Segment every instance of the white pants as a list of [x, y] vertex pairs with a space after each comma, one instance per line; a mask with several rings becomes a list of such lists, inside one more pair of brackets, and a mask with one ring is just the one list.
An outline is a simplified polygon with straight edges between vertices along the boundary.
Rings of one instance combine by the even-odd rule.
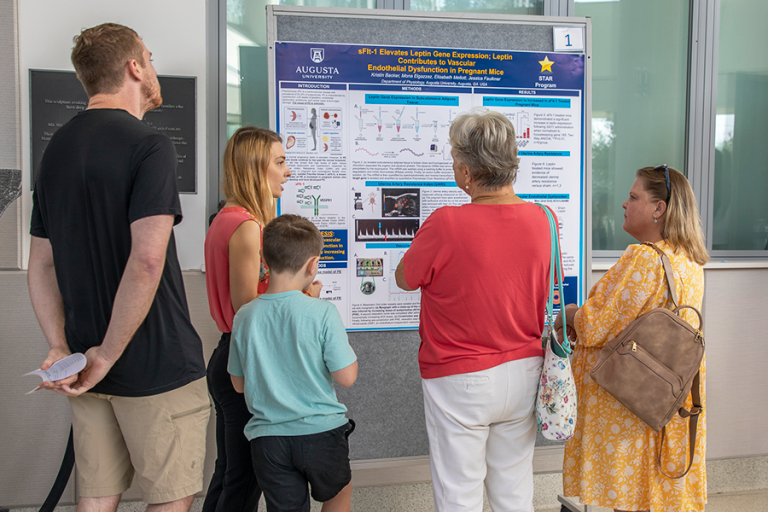
[[532, 512], [533, 487], [532, 458], [536, 437], [535, 402], [543, 361], [542, 356], [512, 361], [487, 370], [438, 378], [422, 380], [435, 505], [436, 512], [482, 511], [484, 482], [493, 512]]

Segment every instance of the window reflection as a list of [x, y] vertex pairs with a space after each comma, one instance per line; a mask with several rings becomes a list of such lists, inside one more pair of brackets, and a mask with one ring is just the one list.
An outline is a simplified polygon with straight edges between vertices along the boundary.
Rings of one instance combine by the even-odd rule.
[[[593, 246], [601, 248], [614, 248], [615, 241], [616, 220], [612, 214], [615, 199], [612, 190], [614, 180], [612, 175], [615, 159], [615, 148], [614, 144], [615, 136], [613, 118], [612, 113], [599, 113], [593, 111], [592, 126], [592, 154], [593, 206], [592, 210], [593, 222], [592, 226]], [[617, 229], [621, 229], [620, 223]]]
[[764, 141], [768, 130], [768, 57], [763, 50], [768, 40], [763, 24], [768, 14], [768, 4], [761, 0], [722, 0], [721, 5], [715, 149], [715, 172], [712, 239], [712, 250], [768, 250], [768, 201], [765, 196], [768, 189], [768, 146]]
[[543, 15], [543, 0], [411, 0], [410, 6], [413, 11], [469, 12], [478, 13], [521, 14], [530, 15]]
[[634, 180], [637, 168], [665, 163], [684, 172], [688, 59], [689, 0], [650, 0], [586, 1], [575, 0], [575, 16], [592, 18], [592, 162], [593, 194], [592, 217], [594, 250], [622, 250], [635, 241], [623, 231], [623, 203]]
[[284, 5], [339, 8], [375, 8], [377, 0], [227, 0], [227, 135], [228, 139], [242, 125], [252, 125], [268, 127], [269, 123], [267, 51], [266, 12], [266, 5]]

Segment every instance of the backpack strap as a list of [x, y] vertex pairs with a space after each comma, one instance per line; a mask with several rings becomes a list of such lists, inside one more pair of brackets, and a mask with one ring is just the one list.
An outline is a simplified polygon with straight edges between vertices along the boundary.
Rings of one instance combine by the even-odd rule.
[[702, 409], [700, 391], [700, 373], [696, 373], [691, 391], [693, 405], [690, 411], [682, 408], [679, 411], [680, 416], [684, 418], [689, 417], [689, 462], [687, 468], [683, 474], [678, 476], [670, 476], [664, 470], [662, 464], [662, 453], [665, 436], [666, 427], [663, 428], [659, 450], [658, 463], [660, 472], [666, 477], [672, 479], [679, 479], [687, 475], [691, 468], [695, 454], [695, 446], [697, 431], [698, 420]]
[[60, 468], [53, 485], [45, 501], [38, 512], [53, 512], [58, 504], [71, 476], [75, 462], [75, 457], [73, 441], [73, 427], [71, 426], [67, 444]]
[[[689, 418], [689, 462], [687, 468], [683, 474], [678, 476], [670, 476], [664, 470], [662, 464], [662, 453], [666, 430], [666, 426], [662, 430], [662, 434], [659, 449], [658, 462], [660, 472], [666, 477], [672, 479], [679, 479], [688, 474], [693, 463], [698, 422], [702, 407], [700, 392], [700, 372], [697, 372], [692, 385], [691, 392], [692, 400], [693, 404], [690, 410], [681, 407], [678, 412], [682, 418]], [[700, 335], [703, 324], [703, 320], [698, 310], [691, 306], [680, 306], [676, 287], [673, 276], [673, 271], [671, 263], [667, 255], [653, 243], [645, 242], [644, 245], [650, 246], [660, 255], [673, 302], [675, 306], [674, 312], [677, 313], [680, 309], [687, 308], [693, 309], [697, 314], [699, 318], [699, 326], [698, 330]]]
[[643, 244], [651, 247], [660, 255], [665, 273], [666, 279], [669, 287], [673, 302], [676, 307], [679, 306], [678, 296], [673, 276], [673, 271], [671, 263], [669, 259], [665, 253], [651, 242], [646, 242]]

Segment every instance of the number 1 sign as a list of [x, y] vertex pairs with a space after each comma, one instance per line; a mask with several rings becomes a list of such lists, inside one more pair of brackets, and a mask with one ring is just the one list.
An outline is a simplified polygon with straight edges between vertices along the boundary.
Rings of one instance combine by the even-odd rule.
[[583, 27], [553, 27], [554, 47], [554, 51], [559, 52], [571, 52], [575, 53], [584, 51], [584, 46]]

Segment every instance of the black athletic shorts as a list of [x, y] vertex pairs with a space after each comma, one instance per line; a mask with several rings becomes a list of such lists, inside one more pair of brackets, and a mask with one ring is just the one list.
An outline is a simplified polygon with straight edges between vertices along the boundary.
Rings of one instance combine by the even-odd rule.
[[351, 480], [348, 438], [354, 429], [354, 422], [350, 420], [347, 424], [332, 430], [315, 434], [299, 436], [270, 436], [258, 437], [251, 440], [251, 451], [254, 468], [258, 482], [264, 494], [269, 512], [309, 512], [310, 506], [308, 483], [311, 488], [311, 496], [315, 501], [324, 502], [334, 498]]

